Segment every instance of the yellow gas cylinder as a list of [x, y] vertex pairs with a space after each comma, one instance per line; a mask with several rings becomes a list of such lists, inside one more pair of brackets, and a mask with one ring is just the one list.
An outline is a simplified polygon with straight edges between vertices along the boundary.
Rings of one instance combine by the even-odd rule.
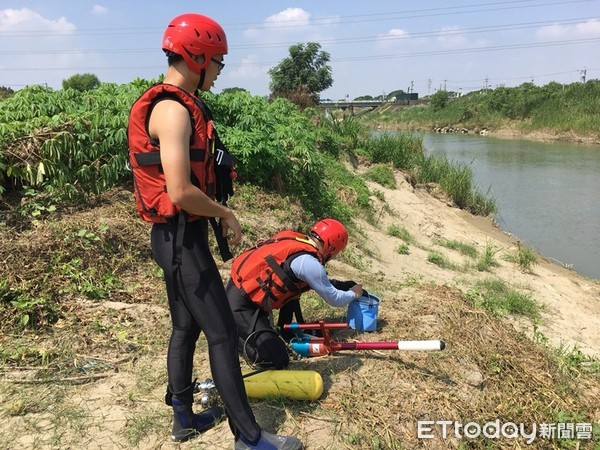
[[[253, 398], [264, 398], [272, 396], [283, 396], [298, 400], [317, 400], [321, 395], [323, 391], [323, 381], [321, 375], [315, 371], [305, 370], [268, 370], [250, 375], [244, 378], [246, 392], [248, 397]], [[245, 371], [244, 375], [251, 373], [250, 371]]]

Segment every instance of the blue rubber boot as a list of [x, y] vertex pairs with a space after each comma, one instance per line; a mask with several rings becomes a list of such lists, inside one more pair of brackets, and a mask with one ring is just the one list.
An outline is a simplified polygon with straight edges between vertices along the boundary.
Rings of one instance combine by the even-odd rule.
[[294, 437], [290, 436], [280, 436], [261, 430], [261, 434], [258, 440], [253, 443], [240, 434], [236, 439], [234, 446], [234, 450], [302, 450], [303, 448], [301, 441]]
[[222, 421], [225, 417], [225, 412], [223, 408], [217, 406], [209, 408], [197, 414], [193, 413], [192, 406], [189, 400], [186, 401], [173, 394], [172, 399], [172, 405], [174, 413], [172, 432], [172, 440], [176, 442], [184, 442], [212, 428]]

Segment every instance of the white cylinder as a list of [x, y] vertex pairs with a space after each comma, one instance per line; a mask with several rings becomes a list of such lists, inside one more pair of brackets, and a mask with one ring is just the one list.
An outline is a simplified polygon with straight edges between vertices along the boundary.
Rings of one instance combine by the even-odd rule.
[[433, 350], [443, 350], [445, 347], [445, 342], [438, 340], [419, 340], [415, 341], [398, 341], [398, 350], [407, 350], [411, 351], [426, 350], [426, 351]]

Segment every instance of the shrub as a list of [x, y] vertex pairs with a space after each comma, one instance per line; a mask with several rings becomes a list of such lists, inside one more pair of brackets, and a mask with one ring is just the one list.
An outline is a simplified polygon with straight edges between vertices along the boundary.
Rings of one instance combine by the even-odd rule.
[[395, 177], [394, 172], [391, 167], [384, 164], [377, 164], [369, 169], [365, 174], [366, 178], [375, 182], [381, 185], [390, 189], [396, 189], [396, 181]]

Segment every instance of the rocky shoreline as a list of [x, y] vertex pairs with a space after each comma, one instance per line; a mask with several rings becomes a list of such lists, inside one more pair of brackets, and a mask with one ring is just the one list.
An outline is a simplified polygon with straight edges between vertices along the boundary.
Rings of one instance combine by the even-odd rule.
[[[432, 127], [409, 126], [411, 132], [429, 132], [455, 134], [468, 134], [510, 139], [522, 139], [543, 142], [566, 142], [589, 145], [600, 145], [600, 134], [594, 135], [580, 135], [573, 132], [558, 132], [551, 130], [546, 130], [542, 129], [529, 131], [524, 131], [520, 130], [515, 127], [505, 127], [496, 129], [485, 127], [468, 127], [457, 125], [458, 126]], [[398, 126], [393, 128], [385, 127], [378, 127], [378, 131], [405, 131], [406, 128]]]

